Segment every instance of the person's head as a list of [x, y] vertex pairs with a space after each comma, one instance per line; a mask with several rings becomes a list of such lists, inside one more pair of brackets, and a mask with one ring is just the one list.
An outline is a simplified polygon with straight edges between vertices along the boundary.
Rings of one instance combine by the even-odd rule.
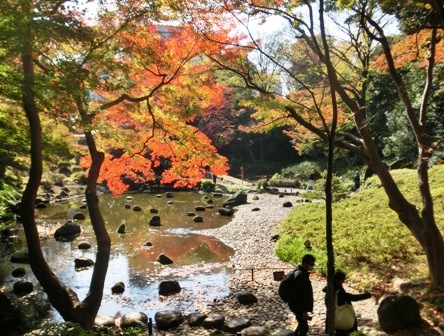
[[346, 278], [346, 274], [342, 271], [340, 270], [336, 270], [333, 277], [336, 284], [343, 284]]
[[303, 256], [302, 261], [302, 267], [306, 269], [308, 271], [312, 271], [315, 265], [316, 258], [312, 255], [311, 254], [307, 254]]
[[311, 173], [315, 173], [315, 169], [313, 169], [312, 168]]

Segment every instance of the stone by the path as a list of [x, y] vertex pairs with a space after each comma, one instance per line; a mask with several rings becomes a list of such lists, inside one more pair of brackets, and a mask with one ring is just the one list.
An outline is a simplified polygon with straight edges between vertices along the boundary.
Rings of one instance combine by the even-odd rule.
[[174, 198], [174, 194], [171, 192], [166, 192], [165, 196], [168, 198]]
[[203, 206], [196, 206], [195, 209], [196, 212], [202, 212], [206, 210], [207, 209]]
[[155, 208], [151, 208], [149, 211], [149, 212], [154, 214], [155, 213], [159, 213], [159, 210]]
[[184, 320], [183, 314], [179, 311], [173, 310], [169, 310], [167, 311], [162, 311], [156, 312], [155, 316], [154, 316], [157, 328], [160, 330], [165, 330], [173, 328], [175, 328], [181, 324]]
[[222, 328], [222, 330], [229, 332], [233, 332], [232, 333], [240, 331], [246, 328], [251, 326], [252, 324], [251, 320], [246, 318], [240, 317], [236, 317], [236, 318], [226, 321], [225, 322]]
[[138, 312], [132, 311], [134, 312], [129, 312], [123, 315], [120, 322], [120, 327], [123, 329], [133, 327], [145, 328], [147, 326], [148, 322], [148, 318], [146, 314], [142, 312]]
[[277, 329], [277, 330], [273, 332], [271, 336], [294, 336], [294, 331], [287, 329]]
[[247, 194], [240, 192], [241, 193], [237, 193], [232, 197], [223, 203], [223, 207], [232, 207], [245, 204], [247, 203]]
[[258, 301], [257, 297], [253, 294], [249, 292], [242, 292], [237, 295], [238, 302], [241, 304], [250, 304], [257, 303]]
[[178, 281], [174, 280], [167, 280], [160, 282], [158, 289], [159, 293], [159, 295], [166, 296], [167, 296], [179, 293], [181, 291], [181, 287]]
[[221, 328], [225, 321], [225, 317], [221, 315], [217, 314], [213, 315], [207, 316], [202, 323], [202, 326], [206, 329], [217, 329]]
[[199, 313], [192, 313], [187, 316], [188, 324], [188, 325], [192, 327], [196, 327], [202, 325], [202, 323], [207, 317], [207, 315]]
[[288, 207], [289, 208], [293, 207], [293, 205], [290, 201], [286, 201], [288, 202], [283, 203], [283, 207]]
[[393, 332], [408, 327], [418, 325], [421, 321], [419, 306], [415, 299], [406, 295], [390, 295], [382, 300], [377, 311], [380, 327], [386, 332]]
[[126, 209], [130, 209], [131, 207], [131, 205], [129, 204], [124, 204], [124, 208]]
[[97, 315], [94, 322], [94, 325], [99, 326], [115, 327], [116, 326], [114, 317], [109, 315]]
[[241, 336], [266, 336], [269, 334], [269, 330], [267, 328], [260, 326], [251, 326], [241, 331]]

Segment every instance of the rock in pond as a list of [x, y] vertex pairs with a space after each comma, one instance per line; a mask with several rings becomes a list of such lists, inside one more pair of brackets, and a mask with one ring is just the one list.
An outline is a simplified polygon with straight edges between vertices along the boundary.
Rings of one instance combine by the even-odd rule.
[[80, 225], [71, 221], [67, 221], [67, 222], [56, 230], [54, 234], [54, 238], [58, 241], [70, 241], [75, 239], [81, 232], [81, 230]]
[[26, 270], [22, 267], [17, 268], [12, 271], [12, 276], [17, 278], [21, 278], [22, 277], [26, 274]]
[[78, 212], [74, 214], [73, 219], [78, 220], [84, 220], [86, 218], [85, 214], [81, 212]]
[[32, 283], [28, 281], [22, 280], [18, 280], [20, 281], [15, 282], [13, 286], [13, 291], [15, 295], [19, 296], [23, 296], [28, 294], [32, 292], [34, 288]]
[[178, 281], [174, 280], [167, 280], [160, 282], [158, 289], [159, 291], [159, 295], [166, 296], [173, 295], [178, 293], [181, 291], [181, 287]]
[[218, 213], [223, 216], [227, 216], [229, 217], [233, 216], [234, 212], [234, 209], [230, 208], [227, 208], [223, 207], [225, 208], [220, 208], [218, 209]]
[[29, 264], [29, 256], [28, 252], [17, 252], [13, 254], [10, 259], [11, 263], [18, 263], [25, 264]]
[[94, 265], [94, 261], [90, 259], [82, 257], [78, 258], [75, 258], [74, 262], [75, 264], [75, 268], [79, 268], [88, 267]]
[[118, 282], [113, 285], [111, 289], [112, 294], [122, 294], [125, 290], [125, 284], [122, 282]]
[[86, 250], [91, 248], [91, 244], [89, 242], [84, 241], [80, 242], [79, 243], [77, 247], [79, 248], [77, 249]]
[[151, 226], [161, 226], [161, 217], [156, 215], [154, 216], [150, 219], [149, 224]]
[[157, 258], [156, 260], [160, 263], [164, 265], [172, 264], [173, 262], [173, 260], [167, 256], [163, 254], [160, 254]]

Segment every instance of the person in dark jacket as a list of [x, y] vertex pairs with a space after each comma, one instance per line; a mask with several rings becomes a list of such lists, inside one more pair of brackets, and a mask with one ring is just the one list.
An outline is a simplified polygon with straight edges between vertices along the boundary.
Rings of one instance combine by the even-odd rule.
[[313, 290], [309, 276], [314, 267], [316, 258], [313, 255], [307, 254], [302, 259], [301, 265], [298, 265], [294, 274], [294, 288], [291, 299], [288, 302], [290, 310], [295, 314], [298, 325], [295, 331], [295, 336], [306, 336], [309, 330], [308, 322], [311, 318], [308, 313], [313, 311], [313, 305], [314, 301], [313, 296]]
[[[346, 275], [343, 271], [337, 270], [334, 274], [334, 283], [335, 293], [337, 293], [337, 305], [340, 306], [346, 304], [346, 303], [351, 304], [352, 301], [359, 301], [371, 298], [371, 293], [355, 294], [347, 293], [343, 287], [344, 281], [345, 283]], [[336, 336], [347, 336], [351, 333], [358, 330], [357, 320], [355, 316], [355, 322], [352, 328], [347, 330], [342, 330], [336, 329]], [[327, 334], [328, 314], [327, 315], [326, 324], [325, 328]], [[327, 293], [327, 287], [323, 288], [323, 292]], [[327, 298], [325, 298], [326, 303], [327, 305]]]

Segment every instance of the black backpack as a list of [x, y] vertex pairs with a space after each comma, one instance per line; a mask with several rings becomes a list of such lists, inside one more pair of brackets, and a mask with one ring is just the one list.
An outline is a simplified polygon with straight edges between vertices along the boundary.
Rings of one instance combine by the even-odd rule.
[[278, 293], [280, 297], [284, 302], [288, 302], [291, 300], [293, 292], [294, 292], [295, 284], [295, 276], [298, 270], [294, 269], [285, 275], [284, 276], [279, 285]]

